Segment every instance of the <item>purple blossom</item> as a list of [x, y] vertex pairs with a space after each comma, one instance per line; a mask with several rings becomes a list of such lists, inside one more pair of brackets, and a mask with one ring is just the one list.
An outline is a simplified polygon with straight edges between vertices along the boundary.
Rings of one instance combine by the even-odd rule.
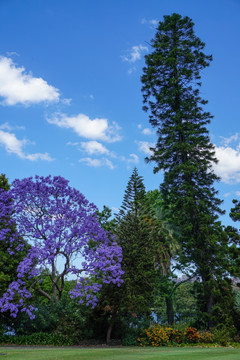
[[[9, 310], [14, 317], [19, 310], [27, 312], [32, 319], [34, 307], [25, 305], [25, 300], [31, 297], [31, 289], [27, 289], [27, 285], [32, 287], [38, 283], [38, 290], [44, 275], [50, 275], [54, 290], [52, 294], [41, 293], [54, 302], [61, 297], [65, 278], [70, 274], [76, 278], [76, 286], [70, 293], [71, 297], [77, 298], [81, 304], [84, 300], [87, 305], [95, 306], [97, 301], [96, 293], [101, 289], [102, 283], [113, 283], [120, 286], [122, 282], [121, 277], [123, 273], [121, 267], [122, 253], [114, 238], [112, 238], [101, 228], [96, 215], [97, 207], [93, 204], [88, 202], [84, 196], [77, 190], [70, 187], [67, 180], [61, 177], [42, 177], [36, 176], [35, 179], [29, 178], [14, 181], [10, 190], [0, 192], [0, 221], [7, 223], [7, 227], [0, 229], [0, 241], [4, 239], [10, 231], [10, 225], [15, 224], [17, 231], [12, 237], [11, 242], [15, 241], [17, 235], [28, 241], [31, 246], [27, 255], [18, 267], [17, 281], [12, 282], [0, 301], [0, 308], [2, 312]], [[63, 269], [57, 269], [57, 260], [60, 255], [63, 262]], [[73, 262], [73, 258], [77, 258], [77, 262]], [[13, 254], [13, 249], [8, 250]], [[20, 244], [17, 252], [21, 248]]]

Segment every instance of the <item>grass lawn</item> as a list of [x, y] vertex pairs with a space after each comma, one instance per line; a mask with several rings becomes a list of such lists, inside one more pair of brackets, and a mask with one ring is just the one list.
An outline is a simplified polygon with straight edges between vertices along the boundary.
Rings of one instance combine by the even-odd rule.
[[0, 359], [15, 360], [66, 360], [64, 359], [73, 360], [92, 360], [90, 359], [99, 360], [189, 360], [202, 359], [206, 360], [210, 359], [221, 360], [240, 360], [240, 349], [228, 348], [196, 348], [198, 347], [190, 348], [135, 348], [131, 347], [115, 348], [90, 348], [85, 349], [77, 348], [61, 348], [21, 347], [0, 347]]

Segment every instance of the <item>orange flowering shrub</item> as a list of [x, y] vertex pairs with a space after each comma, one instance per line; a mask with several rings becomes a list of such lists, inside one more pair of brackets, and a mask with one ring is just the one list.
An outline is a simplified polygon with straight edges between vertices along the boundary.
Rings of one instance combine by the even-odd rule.
[[137, 339], [140, 346], [155, 346], [153, 347], [165, 346], [169, 344], [169, 338], [167, 333], [163, 327], [162, 327], [158, 324], [156, 324], [143, 331], [143, 333], [141, 337]]
[[196, 328], [188, 327], [187, 327], [184, 333], [184, 335], [185, 341], [183, 342], [190, 343], [195, 343], [199, 341], [200, 339], [200, 337], [198, 333]]
[[156, 325], [151, 326], [143, 331], [142, 336], [137, 339], [139, 346], [152, 346], [156, 347], [163, 346], [170, 346], [185, 343], [196, 343], [200, 340], [200, 336], [195, 328], [187, 327], [184, 331], [167, 327], [163, 327], [158, 324], [154, 324]]
[[166, 331], [169, 338], [169, 342], [172, 344], [176, 343], [178, 344], [182, 343], [184, 339], [183, 340], [184, 335], [182, 331], [177, 329], [173, 329], [168, 327], [164, 329], [166, 330], [164, 331]]

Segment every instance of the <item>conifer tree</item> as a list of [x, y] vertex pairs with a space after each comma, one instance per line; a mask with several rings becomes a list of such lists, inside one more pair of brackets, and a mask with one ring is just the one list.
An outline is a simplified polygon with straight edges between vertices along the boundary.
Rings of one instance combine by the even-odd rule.
[[205, 45], [194, 33], [192, 20], [188, 17], [183, 17], [177, 13], [164, 17], [164, 21], [159, 23], [155, 37], [151, 42], [152, 52], [145, 57], [146, 65], [143, 70], [142, 83], [143, 100], [144, 104], [143, 109], [150, 112], [149, 121], [156, 130], [158, 138], [155, 146], [151, 148], [152, 154], [146, 161], [155, 163], [154, 174], [161, 170], [164, 174], [164, 180], [160, 187], [165, 206], [171, 211], [172, 220], [181, 230], [180, 242], [182, 251], [179, 255], [179, 262], [182, 270], [191, 269], [199, 278], [202, 285], [202, 304], [201, 311], [210, 315], [216, 299], [213, 299], [212, 289], [216, 284], [215, 279], [227, 276], [227, 264], [226, 253], [227, 241], [218, 218], [222, 212], [220, 208], [221, 201], [217, 196], [217, 192], [214, 187], [214, 182], [219, 180], [213, 170], [212, 163], [217, 163], [213, 145], [210, 141], [207, 126], [212, 118], [211, 114], [203, 109], [208, 102], [200, 97], [201, 77], [201, 71], [210, 65], [212, 55], [205, 55], [203, 51]]
[[142, 177], [138, 173], [135, 167], [126, 188], [122, 204], [117, 219], [117, 242], [122, 248], [123, 259], [121, 265], [124, 272], [123, 278], [124, 282], [121, 289], [124, 294], [124, 300], [126, 308], [136, 313], [145, 313], [149, 312], [152, 300], [154, 285], [154, 281], [156, 274], [154, 271], [154, 254], [153, 245], [149, 236], [149, 224], [145, 221], [146, 213], [146, 192]]

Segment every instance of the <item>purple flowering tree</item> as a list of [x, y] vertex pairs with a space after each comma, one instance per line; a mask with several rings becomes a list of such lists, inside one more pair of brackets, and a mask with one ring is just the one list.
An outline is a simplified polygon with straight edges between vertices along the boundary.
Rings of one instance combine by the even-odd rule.
[[[2, 312], [10, 310], [11, 315], [15, 317], [19, 311], [26, 311], [32, 319], [34, 309], [28, 299], [32, 297], [31, 290], [37, 286], [38, 291], [50, 301], [57, 302], [61, 297], [64, 287], [64, 283], [68, 275], [76, 277], [76, 286], [70, 293], [71, 298], [77, 298], [80, 303], [84, 302], [88, 305], [96, 306], [97, 294], [103, 283], [113, 283], [120, 286], [122, 273], [121, 266], [122, 254], [121, 249], [112, 237], [103, 230], [98, 221], [96, 213], [97, 209], [94, 204], [88, 202], [84, 196], [77, 190], [69, 186], [67, 180], [61, 177], [42, 177], [36, 176], [35, 179], [29, 178], [14, 181], [10, 190], [0, 193], [0, 221], [8, 219], [10, 225], [14, 223], [17, 230], [16, 235], [26, 240], [31, 246], [27, 255], [19, 264], [17, 279], [11, 283], [7, 291], [0, 300], [0, 308]], [[44, 276], [50, 277], [52, 285], [52, 292], [48, 293], [40, 287]], [[0, 232], [0, 240], [3, 240], [10, 230], [10, 226], [5, 226]], [[14, 255], [14, 251], [10, 247], [8, 251]], [[21, 251], [21, 244], [19, 244], [17, 251]], [[14, 242], [14, 237], [10, 240]]]

